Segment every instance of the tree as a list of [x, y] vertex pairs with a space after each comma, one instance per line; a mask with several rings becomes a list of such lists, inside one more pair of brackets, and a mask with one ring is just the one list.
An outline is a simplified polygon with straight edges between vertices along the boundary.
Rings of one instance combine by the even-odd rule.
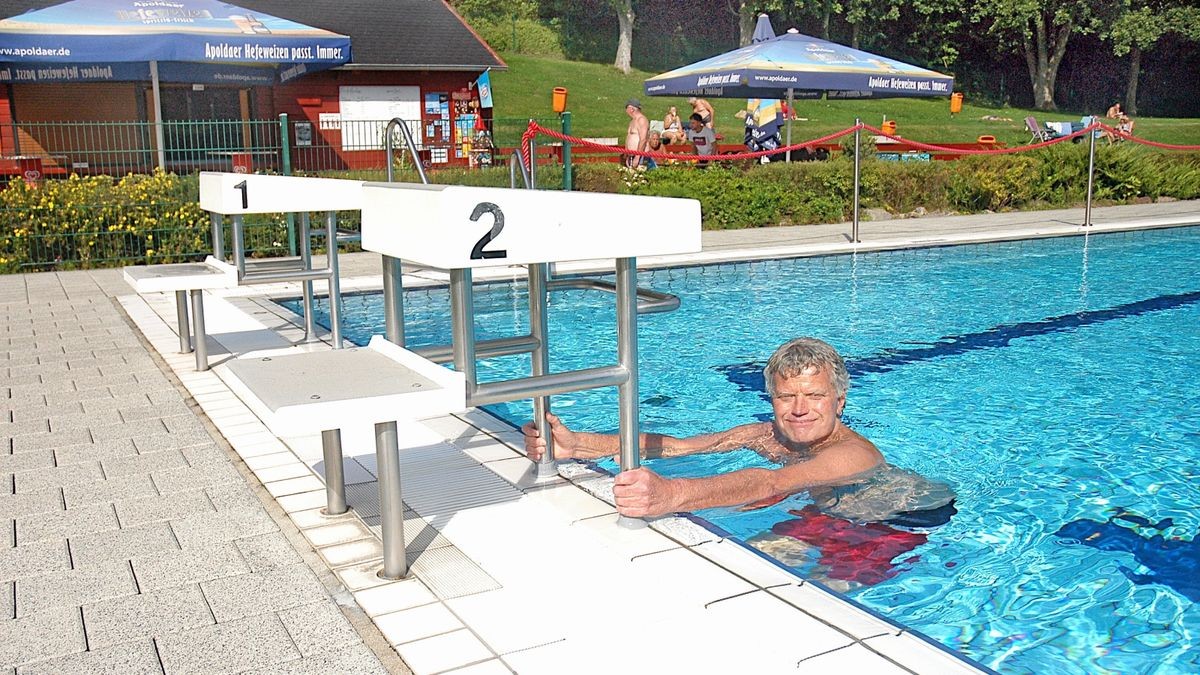
[[632, 55], [633, 31], [635, 16], [633, 5], [633, 0], [610, 0], [610, 4], [617, 14], [619, 29], [619, 35], [614, 66], [626, 75], [630, 72]]
[[1131, 57], [1124, 109], [1131, 115], [1137, 115], [1137, 96], [1142, 54], [1155, 46], [1159, 39], [1169, 32], [1174, 32], [1191, 41], [1200, 41], [1200, 8], [1179, 2], [1144, 2], [1140, 0], [1133, 0], [1109, 30], [1107, 36], [1112, 45], [1114, 55], [1120, 57], [1127, 54]]
[[1031, 81], [1035, 106], [1042, 110], [1055, 110], [1055, 87], [1058, 71], [1072, 35], [1096, 32], [1115, 8], [1115, 0], [978, 0], [974, 4], [972, 20], [986, 26], [991, 33], [1000, 40], [1000, 47], [1018, 48], [1024, 56]]
[[783, 0], [726, 0], [726, 7], [731, 14], [738, 17], [739, 35], [738, 46], [746, 46], [750, 44], [757, 21], [758, 14], [765, 13], [776, 19], [784, 10]]
[[902, 0], [847, 0], [845, 7], [845, 19], [851, 28], [850, 46], [855, 49], [861, 48], [864, 29], [874, 25], [878, 25], [883, 21], [894, 21], [899, 18]]

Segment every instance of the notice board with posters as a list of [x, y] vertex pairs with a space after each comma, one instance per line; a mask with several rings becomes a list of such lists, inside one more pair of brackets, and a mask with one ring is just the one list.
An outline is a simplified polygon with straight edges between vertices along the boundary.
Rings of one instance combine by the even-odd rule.
[[[391, 119], [400, 118], [408, 124], [419, 147], [422, 139], [421, 120], [422, 116], [420, 86], [341, 86], [339, 90], [339, 103], [343, 150], [379, 150], [385, 147], [384, 130]], [[394, 139], [395, 147], [403, 147], [403, 137]]]

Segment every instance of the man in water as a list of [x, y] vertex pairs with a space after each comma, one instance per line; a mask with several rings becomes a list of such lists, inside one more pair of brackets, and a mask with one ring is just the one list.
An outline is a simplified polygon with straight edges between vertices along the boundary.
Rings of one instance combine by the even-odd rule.
[[[649, 122], [647, 118], [642, 112], [640, 102], [636, 99], [630, 99], [627, 103], [625, 110], [631, 119], [627, 129], [627, 136], [625, 142], [625, 149], [638, 152], [646, 152], [649, 135]], [[640, 156], [631, 154], [625, 157], [625, 165], [630, 168], [636, 168], [643, 163]]]
[[[840, 421], [850, 380], [843, 360], [833, 347], [816, 338], [801, 337], [784, 344], [771, 357], [763, 372], [774, 413], [774, 421], [741, 425], [725, 431], [684, 438], [651, 433], [641, 433], [640, 444], [645, 457], [654, 458], [751, 449], [780, 465], [776, 468], [747, 468], [713, 476], [694, 478], [665, 478], [644, 467], [619, 473], [614, 481], [614, 495], [619, 513], [633, 517], [651, 517], [676, 512], [737, 505], [766, 506], [801, 491], [808, 491], [820, 513], [848, 522], [873, 522], [909, 527], [931, 527], [945, 523], [954, 512], [954, 495], [946, 485], [929, 481], [912, 472], [888, 465], [875, 445]], [[556, 458], [602, 458], [619, 453], [619, 439], [614, 435], [570, 431], [556, 416], [546, 415], [554, 438]], [[527, 454], [536, 461], [545, 451], [545, 445], [532, 422], [523, 427]]]

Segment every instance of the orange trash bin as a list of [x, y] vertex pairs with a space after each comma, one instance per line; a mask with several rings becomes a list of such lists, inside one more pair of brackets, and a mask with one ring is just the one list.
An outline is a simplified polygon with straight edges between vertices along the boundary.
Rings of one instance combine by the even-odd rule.
[[950, 114], [956, 114], [961, 112], [963, 103], [963, 94], [955, 92], [950, 96]]
[[561, 113], [566, 111], [568, 90], [564, 87], [555, 87], [552, 91], [552, 108], [555, 113]]
[[885, 134], [892, 136], [896, 136], [896, 130], [897, 126], [895, 120], [888, 120], [883, 122], [881, 129]]

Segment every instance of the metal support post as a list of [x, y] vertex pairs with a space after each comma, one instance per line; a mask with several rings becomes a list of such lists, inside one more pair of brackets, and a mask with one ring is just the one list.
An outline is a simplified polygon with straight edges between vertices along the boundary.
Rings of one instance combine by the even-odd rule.
[[211, 213], [210, 217], [212, 233], [212, 254], [215, 259], [225, 262], [223, 235], [223, 223], [224, 217], [216, 213]]
[[197, 371], [207, 371], [209, 367], [207, 350], [203, 303], [203, 291], [199, 289], [192, 289], [191, 294], [191, 305], [195, 338], [193, 341]]
[[[1096, 136], [1094, 129], [1089, 135], [1089, 150], [1088, 175], [1085, 208], [1085, 216], [1083, 226], [1088, 227], [1092, 226], [1091, 217], [1094, 181], [1094, 175]], [[1093, 117], [1091, 122], [1095, 123], [1095, 118]]]
[[[301, 282], [302, 292], [302, 309], [304, 316], [304, 325], [305, 333], [304, 342], [312, 342], [317, 340], [315, 324], [313, 284], [312, 280], [305, 280]], [[303, 269], [307, 271], [312, 271], [311, 236], [309, 214], [305, 212], [300, 214], [300, 252]]]
[[[531, 355], [531, 372], [534, 377], [543, 376], [549, 373], [549, 353], [547, 341], [548, 327], [547, 317], [546, 286], [547, 265], [543, 263], [528, 265], [529, 332], [538, 343]], [[538, 396], [533, 399], [534, 415], [540, 434], [546, 443], [546, 451], [537, 466], [537, 477], [542, 478], [557, 475], [557, 468], [554, 456], [553, 440], [549, 425], [546, 421], [546, 415], [550, 410], [550, 398], [546, 396]]]
[[[627, 379], [618, 386], [619, 411], [620, 467], [623, 472], [640, 467], [640, 428], [638, 411], [637, 295], [636, 258], [620, 258], [616, 260], [618, 365], [628, 372]], [[618, 525], [629, 528], [645, 527], [646, 523], [640, 519], [622, 516], [618, 518]]]
[[[792, 118], [794, 115], [794, 100], [793, 102], [794, 90], [790, 86], [787, 91], [788, 115], [785, 120], [786, 128], [786, 145], [791, 147], [792, 141]], [[786, 163], [791, 163], [791, 159], [792, 151], [789, 149], [786, 154]]]
[[[281, 173], [286, 176], [291, 175], [290, 143], [288, 117], [287, 113], [279, 113], [281, 148]], [[296, 226], [295, 218], [293, 213], [286, 213], [286, 219], [289, 254], [293, 256], [297, 255]]]
[[861, 129], [861, 120], [857, 117], [855, 121], [854, 144], [854, 184], [852, 231], [852, 243], [860, 243], [859, 233], [860, 181], [861, 151], [862, 151], [860, 139]]
[[[570, 191], [573, 189], [573, 172], [572, 167], [571, 144], [564, 140], [562, 153], [563, 171], [563, 190]], [[561, 114], [562, 126], [562, 134], [565, 136], [571, 136], [571, 112], [565, 111]]]
[[330, 210], [326, 215], [326, 266], [330, 273], [328, 279], [328, 288], [333, 349], [343, 349], [341, 319], [341, 301], [338, 259], [338, 250], [336, 224], [336, 212]]
[[322, 430], [322, 446], [326, 487], [327, 504], [323, 514], [331, 516], [343, 514], [348, 510], [345, 493], [345, 487], [342, 446], [340, 429]]
[[450, 274], [450, 290], [452, 321], [452, 341], [454, 349], [454, 369], [464, 375], [468, 402], [476, 390], [476, 346], [475, 341], [472, 277], [472, 269], [451, 269]]
[[186, 291], [180, 290], [175, 292], [176, 300], [177, 318], [177, 322], [180, 344], [180, 353], [191, 353], [192, 349], [187, 305], [188, 301]]
[[393, 421], [375, 424], [375, 432], [383, 553], [383, 567], [378, 576], [388, 579], [399, 579], [407, 576], [408, 572], [404, 537], [403, 508], [400, 477], [397, 423]]
[[384, 255], [382, 259], [383, 272], [382, 276], [385, 319], [385, 339], [401, 347], [405, 346], [403, 311], [402, 265], [400, 259]]
[[242, 216], [235, 214], [232, 218], [232, 230], [234, 253], [234, 265], [237, 269], [239, 281], [245, 277], [246, 273], [245, 260], [243, 222]]

